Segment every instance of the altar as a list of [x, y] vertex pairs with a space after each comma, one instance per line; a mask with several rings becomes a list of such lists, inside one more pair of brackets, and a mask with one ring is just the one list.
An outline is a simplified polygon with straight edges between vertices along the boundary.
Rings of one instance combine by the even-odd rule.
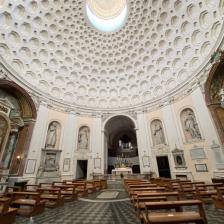
[[116, 175], [117, 176], [121, 174], [122, 173], [124, 175], [132, 174], [132, 168], [128, 167], [121, 167], [123, 168], [118, 168], [112, 169], [112, 175]]

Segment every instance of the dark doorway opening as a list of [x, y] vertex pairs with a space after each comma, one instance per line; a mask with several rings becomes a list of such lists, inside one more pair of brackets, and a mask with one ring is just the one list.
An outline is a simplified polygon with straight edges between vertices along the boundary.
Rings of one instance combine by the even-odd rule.
[[87, 175], [88, 160], [77, 160], [77, 164], [76, 177], [78, 179], [86, 179]]
[[159, 174], [160, 178], [161, 177], [171, 178], [170, 168], [168, 158], [168, 156], [161, 156], [157, 157], [157, 162]]

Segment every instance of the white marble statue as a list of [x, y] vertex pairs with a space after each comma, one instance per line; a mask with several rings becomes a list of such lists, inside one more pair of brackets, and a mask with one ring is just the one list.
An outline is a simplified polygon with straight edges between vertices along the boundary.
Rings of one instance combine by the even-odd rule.
[[89, 131], [88, 127], [82, 127], [84, 128], [80, 128], [78, 140], [78, 148], [81, 149], [88, 149], [89, 139]]
[[5, 119], [4, 118], [0, 118], [0, 152], [1, 150], [1, 146], [3, 143], [6, 133], [7, 127], [7, 123]]
[[201, 139], [201, 136], [198, 126], [194, 113], [192, 110], [187, 110], [186, 113], [187, 111], [184, 123], [185, 128], [186, 132], [188, 132], [191, 138], [187, 140]]
[[163, 129], [161, 121], [157, 120], [156, 120], [154, 121], [153, 121], [151, 126], [152, 130], [153, 139], [154, 145], [156, 145], [165, 144], [165, 140], [164, 136]]
[[221, 88], [219, 92], [219, 96], [221, 97], [221, 104], [224, 108], [224, 88]]
[[46, 148], [55, 148], [57, 140], [57, 126], [58, 126], [57, 122], [52, 122], [49, 126], [47, 134], [46, 145], [45, 144]]

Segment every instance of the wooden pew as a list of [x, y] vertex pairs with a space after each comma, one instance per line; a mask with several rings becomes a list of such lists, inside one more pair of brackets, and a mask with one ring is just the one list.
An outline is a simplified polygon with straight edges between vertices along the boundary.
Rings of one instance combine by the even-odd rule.
[[146, 192], [154, 192], [161, 191], [165, 191], [165, 188], [163, 187], [147, 187], [143, 188], [133, 188], [129, 189], [128, 193], [131, 199], [136, 193], [137, 192], [141, 192], [139, 191]]
[[[203, 208], [202, 201], [198, 200], [183, 200], [179, 201], [174, 201], [152, 202], [145, 202], [146, 210], [143, 215], [143, 219], [145, 224], [168, 223], [172, 224], [177, 223], [194, 223], [207, 224], [207, 221], [205, 213]], [[196, 206], [198, 207], [198, 211], [183, 211], [182, 207], [186, 207], [184, 206]], [[168, 209], [169, 211], [165, 212], [164, 211], [160, 212], [152, 212], [152, 210], [160, 210], [163, 209]], [[175, 212], [170, 211], [170, 209], [175, 209]]]
[[185, 184], [190, 183], [192, 182], [189, 180], [180, 180], [176, 179], [178, 180], [170, 180], [167, 184], [166, 189], [169, 191], [178, 191], [180, 188], [181, 184]]
[[195, 198], [196, 186], [198, 185], [202, 185], [206, 183], [200, 181], [198, 182], [181, 182], [180, 185], [179, 191], [182, 197], [183, 198], [187, 199], [191, 198], [189, 199], [193, 199]]
[[87, 186], [86, 181], [76, 181], [72, 183], [75, 187], [76, 191], [78, 194], [78, 196], [84, 196], [88, 194], [88, 191], [86, 187]]
[[145, 202], [162, 201], [171, 200], [179, 200], [180, 198], [179, 193], [177, 192], [136, 192], [136, 199], [134, 199], [134, 207], [137, 212], [137, 213], [141, 220], [143, 219], [142, 213], [141, 212], [145, 210]]
[[92, 193], [96, 191], [96, 189], [95, 182], [93, 180], [90, 180], [86, 181], [86, 188], [88, 192], [88, 193]]
[[16, 208], [12, 208], [10, 207], [11, 199], [6, 197], [0, 197], [0, 223], [3, 224], [11, 224], [15, 223], [16, 216], [17, 210]]
[[5, 195], [8, 197], [12, 197], [10, 196], [14, 193], [12, 192], [17, 192], [22, 191], [21, 187], [9, 187], [7, 186], [5, 191], [4, 194]]
[[196, 185], [195, 188], [196, 186], [195, 198], [199, 200], [205, 199], [209, 199], [210, 202], [212, 198], [212, 196], [217, 194], [217, 190], [215, 190], [219, 187], [223, 186], [223, 184], [221, 183], [218, 183], [214, 184], [210, 184]]
[[224, 187], [218, 187], [217, 190], [217, 195], [213, 195], [212, 198], [213, 201], [216, 208], [219, 208], [224, 209]]
[[107, 179], [100, 179], [101, 184], [102, 188], [103, 189], [107, 189]]
[[45, 200], [41, 200], [40, 195], [40, 193], [34, 192], [14, 192], [12, 196], [12, 206], [18, 208], [17, 213], [21, 215], [28, 216], [28, 217], [37, 215], [42, 213], [43, 211], [44, 213], [45, 205]]
[[60, 188], [61, 190], [61, 194], [64, 198], [64, 201], [68, 201], [66, 202], [77, 200], [77, 197], [78, 195], [76, 191], [76, 186], [72, 184], [63, 184], [63, 185], [56, 183], [54, 183], [53, 187], [56, 188]]
[[24, 191], [29, 192], [37, 192], [37, 191], [39, 187], [39, 185], [35, 184], [28, 184], [24, 186]]
[[53, 208], [57, 207], [65, 205], [64, 204], [64, 197], [65, 196], [61, 195], [61, 189], [59, 188], [38, 188], [38, 192], [41, 194], [40, 198], [46, 201], [46, 207]]
[[94, 183], [95, 186], [97, 190], [99, 190], [103, 189], [102, 183], [100, 179], [93, 179]]

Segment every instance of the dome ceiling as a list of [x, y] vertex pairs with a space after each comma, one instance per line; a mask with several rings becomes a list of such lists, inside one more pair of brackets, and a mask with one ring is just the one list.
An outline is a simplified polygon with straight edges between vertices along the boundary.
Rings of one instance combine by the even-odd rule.
[[[179, 88], [189, 79], [193, 77], [197, 70], [211, 53], [216, 44], [222, 28], [223, 9], [221, 9], [219, 0], [128, 0], [128, 17], [126, 23], [119, 31], [111, 33], [104, 33], [96, 30], [89, 25], [85, 10], [85, 1], [81, 0], [18, 0], [0, 1], [0, 53], [6, 63], [13, 68], [20, 80], [30, 88], [51, 99], [74, 107], [106, 110], [114, 108], [120, 109], [137, 106], [159, 99]], [[102, 7], [97, 7], [93, 1], [89, 1], [100, 15], [112, 17], [121, 11], [124, 0], [119, 1], [121, 5], [114, 8], [113, 13], [105, 14], [108, 5], [103, 1], [95, 0], [96, 3], [102, 2]]]

